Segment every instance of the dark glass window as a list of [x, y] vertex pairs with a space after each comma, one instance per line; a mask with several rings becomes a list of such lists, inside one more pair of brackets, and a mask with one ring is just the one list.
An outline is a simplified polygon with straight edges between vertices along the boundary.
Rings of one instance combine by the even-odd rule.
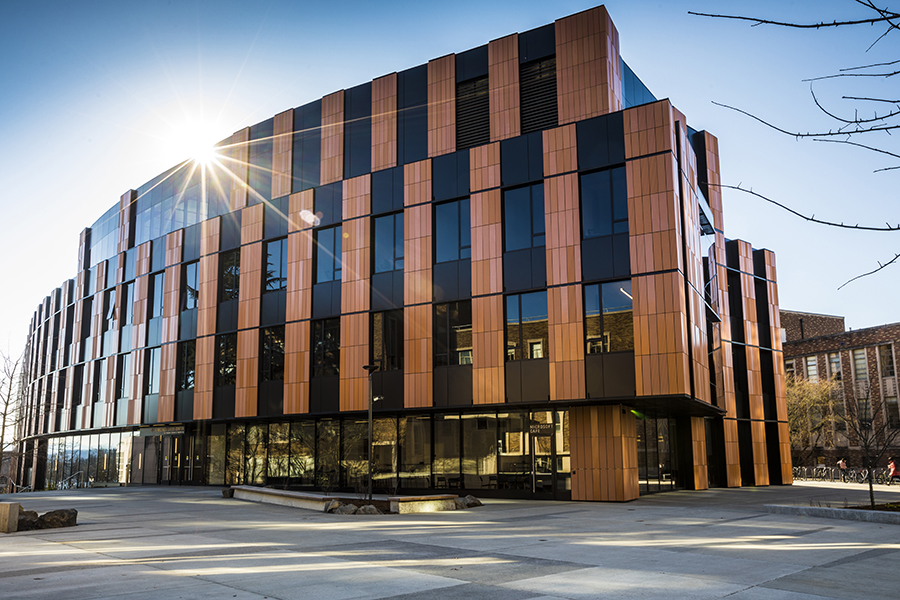
[[248, 201], [250, 205], [257, 204], [263, 201], [271, 199], [274, 123], [274, 117], [250, 127], [249, 144]]
[[262, 329], [260, 335], [261, 342], [260, 365], [260, 381], [278, 381], [284, 379], [285, 359], [285, 326], [281, 326], [266, 328]]
[[313, 321], [313, 350], [312, 355], [313, 363], [312, 376], [317, 377], [322, 376], [339, 375], [340, 347], [340, 318], [335, 318]]
[[240, 249], [220, 253], [220, 260], [219, 269], [220, 275], [219, 279], [220, 283], [220, 302], [224, 302], [230, 300], [236, 300], [239, 298], [240, 276]]
[[196, 346], [196, 342], [193, 340], [184, 342], [178, 345], [177, 359], [178, 363], [177, 367], [176, 380], [177, 391], [190, 390], [194, 388], [195, 380]]
[[265, 245], [266, 256], [265, 293], [286, 290], [287, 286], [287, 238], [267, 242]]
[[[146, 395], [159, 394], [160, 388], [161, 356], [161, 347], [149, 348], [146, 354], [146, 369], [144, 378], [145, 382]], [[100, 388], [106, 388], [102, 384]]]
[[398, 213], [374, 219], [374, 245], [375, 273], [387, 272], [397, 270], [403, 270], [404, 266], [404, 213]]
[[150, 288], [148, 296], [149, 300], [149, 319], [163, 316], [165, 285], [165, 272], [161, 272], [150, 275]]
[[472, 364], [472, 316], [470, 300], [459, 301], [434, 305], [434, 366], [442, 366], [464, 364]]
[[199, 262], [192, 262], [184, 265], [181, 293], [181, 311], [198, 308], [199, 292]]
[[397, 94], [398, 162], [400, 165], [427, 159], [427, 65], [421, 65], [398, 73]]
[[613, 169], [587, 174], [581, 176], [581, 197], [583, 238], [599, 237], [616, 233], [628, 233], [628, 215], [626, 178], [624, 166]]
[[461, 200], [435, 205], [435, 244], [436, 248], [435, 261], [437, 263], [459, 260], [471, 257], [470, 199], [466, 198]]
[[321, 133], [321, 100], [317, 100], [309, 104], [294, 109], [294, 129], [292, 155], [293, 171], [292, 191], [296, 192], [313, 188], [319, 185], [320, 179]]
[[505, 249], [508, 252], [528, 248], [545, 246], [545, 224], [543, 183], [535, 185], [504, 191], [504, 225]]
[[338, 226], [330, 228], [321, 229], [316, 232], [316, 283], [320, 283], [332, 281], [337, 281], [341, 279], [342, 253], [342, 226]]
[[398, 370], [403, 368], [403, 349], [404, 345], [403, 332], [403, 310], [389, 311], [372, 314], [372, 359], [381, 365], [381, 370]]
[[236, 381], [237, 359], [237, 333], [223, 334], [216, 337], [216, 360], [215, 383], [216, 387], [235, 385]]
[[586, 353], [593, 354], [634, 350], [634, 335], [632, 289], [631, 280], [624, 280], [584, 286], [585, 305]]
[[547, 357], [548, 347], [548, 324], [547, 291], [541, 291], [524, 294], [512, 295], [506, 298], [506, 327], [507, 349], [506, 361], [517, 360], [538, 359]]
[[400, 166], [394, 168], [377, 171], [372, 174], [371, 192], [372, 210], [373, 215], [404, 209], [404, 168]]
[[350, 178], [365, 174], [371, 171], [371, 109], [372, 105], [371, 88], [371, 83], [366, 83], [350, 89], [345, 90], [344, 107], [344, 178]]
[[132, 374], [132, 368], [131, 353], [127, 353], [120, 356], [117, 365], [117, 374], [116, 378], [117, 392], [116, 399], [127, 399], [131, 397]]
[[523, 135], [501, 141], [501, 178], [503, 186], [510, 186], [543, 180], [543, 142], [541, 132], [536, 132], [528, 135]]

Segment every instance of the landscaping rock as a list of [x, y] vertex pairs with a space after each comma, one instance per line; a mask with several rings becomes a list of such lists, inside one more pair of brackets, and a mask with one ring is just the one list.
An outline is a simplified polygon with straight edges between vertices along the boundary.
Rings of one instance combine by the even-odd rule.
[[63, 509], [50, 511], [39, 517], [40, 528], [45, 529], [67, 527], [71, 527], [76, 525], [78, 511], [74, 509]]
[[344, 506], [344, 503], [340, 502], [339, 500], [333, 499], [326, 504], [324, 508], [324, 512], [329, 513], [333, 513], [340, 507]]
[[471, 508], [472, 507], [476, 507], [483, 506], [483, 503], [477, 498], [471, 495], [468, 495], [463, 499], [466, 503], [467, 507]]
[[17, 531], [27, 531], [40, 529], [40, 524], [37, 512], [25, 510], [20, 507], [17, 526]]
[[366, 505], [359, 508], [356, 512], [356, 514], [375, 515], [380, 515], [384, 513], [373, 505]]
[[468, 508], [468, 504], [464, 498], [456, 498], [454, 499], [455, 507], [458, 510], [466, 509]]
[[234, 489], [232, 488], [224, 488], [222, 491], [222, 496], [225, 498], [233, 498], [234, 494]]
[[356, 505], [352, 504], [344, 504], [339, 507], [333, 511], [334, 514], [349, 515], [356, 514], [359, 509]]

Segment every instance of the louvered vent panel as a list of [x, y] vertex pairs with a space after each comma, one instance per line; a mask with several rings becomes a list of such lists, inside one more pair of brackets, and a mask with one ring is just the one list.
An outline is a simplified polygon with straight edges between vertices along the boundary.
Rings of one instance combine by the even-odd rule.
[[457, 150], [462, 150], [490, 143], [489, 85], [487, 76], [463, 82], [457, 84], [456, 111]]
[[524, 134], [556, 127], [558, 123], [557, 94], [556, 81], [556, 65], [555, 56], [540, 60], [520, 65], [521, 123], [521, 132]]

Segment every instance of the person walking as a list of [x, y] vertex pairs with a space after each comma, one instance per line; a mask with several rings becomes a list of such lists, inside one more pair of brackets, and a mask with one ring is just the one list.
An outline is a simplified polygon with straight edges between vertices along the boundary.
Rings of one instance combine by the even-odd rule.
[[847, 464], [844, 458], [840, 458], [837, 462], [837, 466], [839, 467], [841, 474], [841, 478], [842, 482], [847, 482]]
[[888, 483], [891, 484], [895, 481], [900, 481], [900, 469], [898, 469], [895, 459], [891, 456], [888, 460], [888, 467], [889, 471], [888, 476]]

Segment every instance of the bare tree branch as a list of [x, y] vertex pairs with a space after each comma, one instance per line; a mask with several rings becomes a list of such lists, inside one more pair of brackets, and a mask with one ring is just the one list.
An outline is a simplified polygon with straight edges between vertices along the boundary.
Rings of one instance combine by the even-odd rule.
[[794, 132], [786, 130], [766, 121], [758, 116], [738, 108], [718, 102], [712, 101], [712, 104], [741, 113], [759, 122], [768, 127], [786, 135], [797, 138], [810, 138], [853, 135], [864, 133], [870, 133], [880, 131], [888, 131], [900, 129], [900, 124], [862, 128], [854, 131], [830, 130], [824, 133], [806, 133]]
[[846, 96], [842, 96], [842, 99], [854, 100], [865, 101], [880, 102], [896, 104], [900, 104], [900, 100], [882, 99], [864, 97]]
[[779, 202], [769, 198], [750, 189], [744, 188], [739, 185], [735, 186], [723, 184], [718, 184], [706, 182], [702, 182], [703, 184], [726, 189], [730, 189], [740, 191], [752, 195], [777, 206], [807, 221], [828, 226], [847, 229], [868, 231], [887, 232], [900, 231], [900, 224], [893, 226], [888, 223], [883, 227], [868, 226], [856, 224], [854, 225], [834, 222], [817, 219], [814, 214], [810, 216], [805, 215]]
[[895, 262], [900, 258], [900, 254], [896, 254], [894, 258], [887, 262], [882, 264], [878, 261], [879, 267], [869, 272], [858, 275], [852, 278], [837, 288], [838, 291], [850, 283], [864, 277], [872, 275], [882, 270]]
[[[900, 155], [889, 151], [847, 140], [823, 139], [813, 139], [817, 142], [830, 143], [839, 143], [863, 148], [871, 151], [888, 155], [900, 159]], [[890, 168], [896, 168], [895, 166]]]
[[707, 17], [737, 20], [752, 22], [753, 26], [764, 25], [769, 25], [792, 28], [807, 29], [815, 29], [859, 25], [881, 23], [900, 18], [900, 14], [888, 12], [884, 13], [888, 16], [866, 19], [827, 22], [823, 21], [809, 24], [778, 21], [743, 16], [703, 13], [688, 11], [691, 15]]

